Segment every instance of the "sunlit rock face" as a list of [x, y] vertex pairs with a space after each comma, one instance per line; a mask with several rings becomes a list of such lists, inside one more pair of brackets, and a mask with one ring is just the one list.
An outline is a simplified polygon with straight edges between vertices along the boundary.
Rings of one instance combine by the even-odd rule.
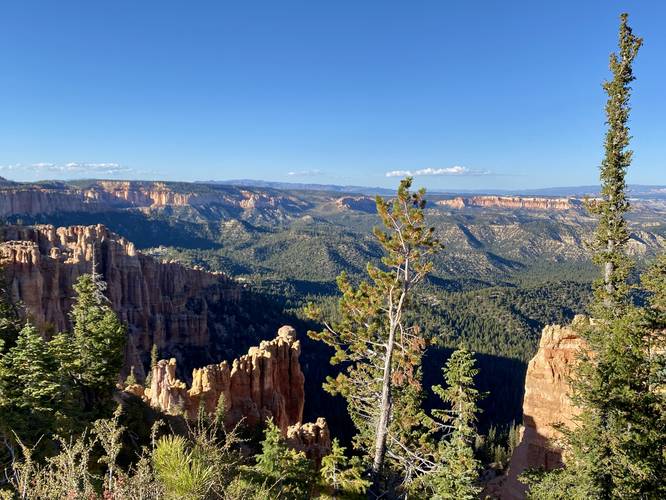
[[93, 181], [84, 188], [62, 183], [50, 185], [34, 184], [0, 184], [0, 217], [13, 216], [29, 216], [73, 212], [97, 212], [132, 208], [147, 209], [157, 209], [168, 206], [183, 207], [220, 206], [243, 211], [264, 210], [270, 213], [303, 209], [308, 204], [292, 196], [268, 192], [228, 187], [224, 189], [211, 189], [204, 186], [152, 181], [101, 181]]
[[316, 467], [319, 467], [323, 458], [331, 452], [331, 438], [327, 423], [324, 418], [318, 418], [315, 423], [296, 424], [291, 426], [287, 429], [286, 440], [287, 444], [292, 448], [298, 451], [302, 451], [314, 462]]
[[230, 363], [226, 361], [196, 369], [192, 372], [192, 383], [190, 387], [176, 377], [176, 359], [160, 360], [152, 370], [150, 387], [146, 389], [136, 385], [127, 386], [124, 390], [141, 398], [155, 408], [169, 414], [181, 415], [193, 420], [201, 409], [209, 414], [214, 414], [223, 404], [226, 428], [232, 428], [241, 422], [243, 426], [256, 427], [271, 418], [285, 437], [288, 446], [304, 453], [318, 466], [331, 449], [330, 432], [325, 418], [319, 418], [313, 423], [302, 423], [304, 403], [304, 378], [299, 361], [301, 347], [294, 329], [288, 325], [279, 329], [275, 340], [261, 342], [258, 347], [251, 347], [247, 353]]
[[208, 347], [217, 319], [211, 309], [223, 302], [235, 302], [240, 299], [241, 288], [225, 275], [186, 267], [174, 262], [163, 262], [137, 252], [133, 244], [101, 225], [58, 227], [41, 225], [32, 227], [7, 226], [0, 229], [0, 264], [3, 268], [4, 277], [15, 299], [21, 301], [32, 321], [45, 331], [63, 331], [70, 327], [68, 314], [73, 302], [73, 285], [81, 275], [92, 271], [93, 261], [109, 286], [106, 293], [114, 310], [129, 327], [126, 351], [126, 368], [134, 366], [137, 377], [144, 378], [143, 365], [154, 343], [161, 352], [182, 348], [195, 349]]
[[201, 406], [208, 413], [215, 412], [221, 397], [223, 398], [226, 422], [231, 427], [242, 420], [249, 426], [256, 426], [270, 417], [286, 436], [288, 427], [302, 422], [304, 402], [304, 378], [299, 362], [300, 344], [292, 327], [282, 326], [274, 340], [261, 342], [258, 347], [251, 347], [248, 353], [230, 363], [226, 361], [194, 370], [192, 374], [192, 384], [190, 388], [176, 377], [176, 359], [159, 361], [152, 371], [151, 387], [144, 395], [151, 405], [167, 413], [184, 414], [191, 418], [195, 418]]
[[526, 377], [523, 407], [523, 427], [520, 442], [512, 456], [507, 476], [498, 479], [489, 489], [495, 498], [510, 500], [525, 499], [526, 486], [518, 481], [518, 476], [528, 468], [542, 468], [549, 470], [562, 465], [562, 450], [558, 444], [561, 434], [556, 428], [558, 423], [571, 428], [579, 411], [572, 403], [569, 397], [570, 381], [577, 358], [587, 345], [577, 332], [588, 320], [580, 315], [573, 319], [572, 326], [549, 325], [544, 328], [537, 353], [529, 363]]
[[457, 197], [438, 201], [437, 204], [457, 209], [461, 209], [467, 207], [485, 207], [535, 210], [549, 210], [560, 211], [578, 209], [582, 207], [580, 200], [569, 198], [524, 197], [516, 196], [472, 196], [470, 197]]

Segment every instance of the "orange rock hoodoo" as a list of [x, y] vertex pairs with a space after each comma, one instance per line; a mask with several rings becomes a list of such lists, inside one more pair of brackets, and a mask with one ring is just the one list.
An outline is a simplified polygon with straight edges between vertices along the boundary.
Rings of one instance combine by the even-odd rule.
[[8, 286], [15, 298], [23, 303], [34, 322], [41, 327], [50, 326], [58, 332], [69, 328], [68, 312], [71, 308], [73, 295], [72, 286], [80, 275], [91, 272], [94, 254], [98, 269], [108, 283], [107, 295], [114, 309], [129, 328], [126, 356], [126, 366], [134, 366], [138, 376], [143, 377], [141, 355], [146, 358], [154, 342], [161, 349], [199, 347], [208, 345], [210, 340], [211, 304], [239, 301], [241, 288], [224, 275], [188, 268], [176, 263], [165, 263], [137, 252], [132, 243], [113, 233], [103, 226], [75, 226], [56, 228], [49, 225], [30, 227], [8, 226], [0, 229], [0, 260]]
[[261, 342], [259, 347], [251, 347], [247, 354], [235, 360], [230, 364], [225, 361], [194, 370], [192, 374], [192, 384], [189, 389], [175, 375], [176, 359], [159, 361], [152, 371], [151, 386], [145, 394], [151, 405], [167, 413], [185, 413], [191, 418], [195, 417], [201, 404], [208, 413], [214, 412], [222, 395], [224, 402], [227, 425], [235, 425], [243, 418], [248, 425], [253, 426], [271, 417], [279, 428], [286, 434], [288, 427], [301, 422], [304, 403], [304, 377], [299, 363], [300, 345], [293, 327], [283, 326], [274, 340]]
[[494, 496], [503, 500], [516, 500], [525, 498], [526, 486], [518, 481], [518, 476], [528, 468], [542, 468], [549, 470], [562, 465], [562, 450], [557, 444], [562, 434], [554, 427], [559, 423], [569, 427], [573, 425], [577, 410], [572, 404], [568, 396], [570, 386], [569, 381], [578, 355], [585, 346], [585, 342], [576, 331], [576, 325], [589, 320], [581, 316], [574, 318], [573, 327], [554, 325], [546, 326], [543, 330], [538, 351], [529, 364], [526, 376], [523, 410], [523, 429], [521, 439], [512, 456], [507, 476], [500, 479], [499, 490]]
[[156, 408], [169, 414], [184, 414], [189, 418], [195, 418], [201, 406], [209, 414], [215, 412], [221, 397], [224, 403], [225, 425], [230, 428], [242, 421], [244, 425], [253, 427], [271, 418], [285, 436], [290, 447], [303, 452], [317, 464], [321, 463], [321, 458], [330, 452], [331, 443], [329, 430], [325, 419], [320, 418], [314, 423], [302, 424], [304, 401], [304, 377], [299, 363], [300, 343], [292, 326], [282, 326], [274, 340], [261, 342], [259, 346], [250, 348], [247, 354], [235, 360], [230, 364], [225, 361], [193, 370], [191, 388], [176, 377], [176, 359], [159, 361], [152, 371], [150, 388], [144, 390], [138, 385], [129, 386], [124, 390], [142, 398]]

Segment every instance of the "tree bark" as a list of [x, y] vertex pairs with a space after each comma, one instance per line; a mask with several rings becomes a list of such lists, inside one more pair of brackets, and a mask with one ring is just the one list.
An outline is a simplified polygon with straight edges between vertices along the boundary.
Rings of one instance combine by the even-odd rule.
[[384, 370], [383, 374], [382, 389], [380, 404], [380, 410], [375, 441], [375, 451], [372, 469], [372, 475], [376, 483], [383, 465], [386, 451], [386, 445], [388, 429], [388, 424], [390, 419], [391, 405], [391, 369], [393, 349], [394, 349], [395, 325], [391, 325], [386, 346], [386, 352]]

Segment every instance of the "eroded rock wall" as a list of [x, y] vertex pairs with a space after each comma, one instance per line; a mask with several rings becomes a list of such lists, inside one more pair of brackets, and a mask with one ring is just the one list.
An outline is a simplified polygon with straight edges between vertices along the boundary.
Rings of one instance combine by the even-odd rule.
[[210, 343], [211, 325], [216, 319], [210, 315], [210, 308], [219, 302], [240, 300], [241, 288], [225, 275], [188, 268], [174, 262], [162, 262], [136, 251], [133, 244], [101, 225], [59, 227], [43, 225], [32, 227], [8, 226], [0, 228], [0, 262], [4, 270], [5, 278], [15, 299], [22, 302], [33, 321], [42, 328], [61, 331], [70, 327], [68, 314], [73, 301], [73, 285], [81, 274], [91, 273], [93, 259], [108, 285], [107, 295], [113, 308], [130, 328], [126, 354], [126, 365], [135, 367], [136, 375], [143, 377], [142, 361], [146, 359], [154, 342], [161, 351], [170, 351], [180, 346], [191, 348], [204, 348]]
[[556, 425], [572, 426], [578, 411], [569, 398], [570, 381], [577, 358], [585, 347], [585, 342], [576, 331], [588, 320], [578, 315], [570, 326], [548, 325], [543, 330], [538, 351], [529, 364], [526, 376], [523, 410], [523, 428], [520, 442], [513, 453], [507, 475], [499, 479], [494, 486], [494, 497], [504, 500], [514, 500], [525, 499], [526, 486], [518, 481], [518, 476], [528, 468], [542, 468], [550, 470], [562, 465], [562, 450], [557, 443], [562, 434], [557, 430]]
[[258, 190], [251, 190], [232, 187], [208, 188], [194, 184], [190, 185], [175, 183], [140, 181], [103, 181], [96, 181], [85, 187], [63, 184], [51, 187], [39, 184], [19, 184], [7, 186], [0, 186], [0, 217], [13, 216], [30, 216], [70, 212], [88, 212], [118, 210], [130, 208], [155, 209], [168, 206], [185, 207], [219, 206], [249, 212], [256, 210], [276, 211], [299, 211], [308, 204], [293, 196]]
[[232, 426], [243, 420], [248, 426], [255, 426], [271, 417], [286, 436], [289, 427], [301, 423], [304, 404], [304, 376], [299, 363], [300, 343], [297, 339], [295, 330], [289, 326], [282, 326], [274, 340], [261, 342], [258, 347], [251, 347], [247, 353], [230, 364], [226, 361], [193, 370], [191, 388], [176, 377], [176, 359], [159, 361], [152, 371], [150, 388], [145, 391], [144, 397], [154, 407], [171, 414], [184, 414], [191, 418], [195, 418], [201, 405], [209, 413], [214, 413], [222, 396], [225, 412], [225, 424]]
[[581, 201], [571, 198], [522, 197], [516, 196], [474, 196], [470, 197], [457, 197], [450, 199], [437, 201], [437, 204], [453, 208], [460, 209], [467, 207], [484, 207], [539, 210], [553, 210], [557, 211], [570, 210], [581, 207]]

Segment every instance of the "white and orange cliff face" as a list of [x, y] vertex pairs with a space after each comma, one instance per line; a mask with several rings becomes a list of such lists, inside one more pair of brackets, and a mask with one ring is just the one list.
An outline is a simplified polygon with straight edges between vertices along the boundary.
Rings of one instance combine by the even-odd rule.
[[577, 332], [578, 326], [589, 320], [579, 315], [574, 320], [572, 326], [549, 325], [544, 328], [537, 353], [529, 363], [526, 376], [523, 406], [523, 427], [520, 442], [512, 455], [507, 475], [492, 482], [487, 491], [493, 498], [504, 500], [517, 500], [525, 498], [526, 486], [517, 479], [528, 468], [540, 468], [551, 470], [563, 464], [562, 449], [558, 444], [562, 433], [556, 428], [560, 425], [572, 427], [579, 412], [569, 399], [570, 381], [577, 358], [587, 345]]
[[126, 365], [135, 367], [137, 376], [144, 377], [142, 359], [146, 359], [154, 343], [161, 351], [176, 346], [197, 348], [207, 346], [211, 338], [211, 319], [210, 309], [221, 302], [234, 302], [240, 300], [241, 288], [225, 275], [189, 268], [174, 262], [162, 262], [136, 251], [134, 245], [101, 225], [59, 227], [43, 225], [32, 227], [8, 226], [0, 228], [0, 264], [3, 268], [4, 277], [15, 299], [22, 303], [34, 323], [47, 330], [62, 331], [70, 327], [68, 314], [73, 301], [73, 285], [81, 275], [91, 272], [94, 258], [98, 272], [104, 276], [108, 286], [107, 295], [113, 308], [129, 328], [126, 352]]
[[187, 206], [195, 207], [217, 205], [247, 211], [261, 208], [266, 209], [295, 209], [302, 208], [308, 204], [295, 197], [285, 194], [234, 188], [222, 189], [206, 189], [201, 186], [191, 185], [174, 186], [164, 182], [136, 181], [97, 181], [86, 187], [78, 187], [70, 185], [44, 185], [18, 184], [7, 186], [0, 186], [0, 217], [9, 216], [29, 216], [73, 212], [96, 212], [131, 208], [144, 209], [157, 209], [168, 206], [182, 207]]
[[481, 196], [461, 197], [436, 201], [438, 205], [447, 206], [451, 208], [460, 209], [467, 207], [483, 207], [500, 208], [561, 211], [575, 209], [583, 207], [579, 199], [567, 198], [528, 197], [516, 196], [511, 196], [479, 195]]

